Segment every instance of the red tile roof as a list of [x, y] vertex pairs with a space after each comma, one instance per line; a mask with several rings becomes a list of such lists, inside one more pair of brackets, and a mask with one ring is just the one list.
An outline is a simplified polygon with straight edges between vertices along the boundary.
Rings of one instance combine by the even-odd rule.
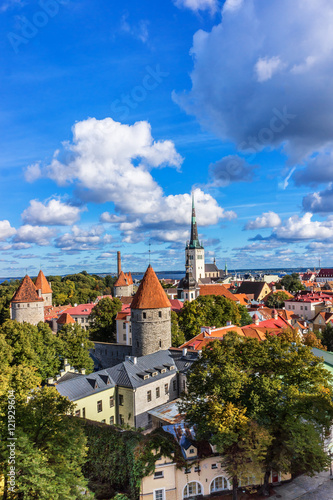
[[169, 299], [170, 303], [171, 303], [171, 307], [172, 311], [177, 312], [178, 312], [183, 308], [184, 304], [184, 303], [177, 299]]
[[69, 308], [66, 312], [72, 316], [89, 316], [92, 310], [96, 304], [92, 303], [88, 303], [90, 304], [81, 304], [74, 307]]
[[52, 290], [42, 270], [40, 270], [35, 283], [35, 286], [38, 291], [39, 288], [42, 292], [42, 294], [52, 293]]
[[34, 284], [28, 275], [26, 275], [23, 280], [13, 297], [12, 302], [18, 302], [16, 303], [23, 302], [42, 302], [45, 300], [39, 296]]
[[217, 295], [221, 296], [221, 295], [235, 302], [238, 302], [238, 300], [224, 285], [212, 284], [208, 284], [206, 285], [200, 285], [199, 287], [200, 291], [200, 295]]
[[50, 305], [44, 307], [44, 315], [45, 321], [49, 321], [54, 318], [58, 318], [63, 312], [72, 307], [71, 305], [57, 306], [50, 306]]
[[118, 278], [114, 284], [115, 287], [122, 286], [128, 286], [133, 284], [133, 280], [130, 272], [127, 274], [122, 271], [121, 271], [118, 277]]
[[57, 321], [58, 324], [68, 324], [75, 323], [75, 321], [70, 314], [66, 313], [63, 313], [59, 318]]
[[170, 308], [171, 304], [155, 273], [151, 265], [149, 265], [145, 274], [135, 295], [131, 304], [131, 309], [149, 309]]

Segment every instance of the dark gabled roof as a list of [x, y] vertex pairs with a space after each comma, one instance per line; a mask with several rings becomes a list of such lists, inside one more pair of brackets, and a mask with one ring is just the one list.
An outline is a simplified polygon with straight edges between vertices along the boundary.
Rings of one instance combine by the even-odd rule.
[[199, 358], [199, 354], [198, 351], [192, 351], [188, 350], [185, 356], [183, 354], [183, 350], [181, 349], [175, 348], [171, 348], [169, 351], [174, 361], [178, 371], [184, 373], [190, 368], [194, 361], [195, 361]]
[[219, 270], [217, 266], [215, 265], [217, 264], [205, 264], [205, 272], [218, 272]]
[[[136, 358], [136, 364], [133, 361], [127, 360], [113, 367], [105, 369], [118, 386], [136, 388], [166, 377], [173, 373], [176, 373], [176, 368], [173, 370], [168, 369], [172, 366], [176, 366], [175, 362], [168, 350], [161, 350], [154, 353], [144, 356]], [[161, 373], [156, 367], [166, 367], [166, 373]], [[154, 372], [158, 371], [157, 375], [152, 378], [151, 373], [152, 369]], [[144, 375], [148, 375], [148, 379], [143, 379]]]
[[266, 282], [252, 281], [243, 281], [237, 291], [237, 293], [244, 293], [248, 295], [254, 295], [254, 300], [257, 300], [263, 288], [266, 284]]
[[56, 384], [58, 384], [66, 381], [71, 380], [74, 378], [80, 377], [84, 376], [80, 373], [72, 372], [66, 372], [65, 374], [60, 377], [60, 378], [56, 380]]
[[[78, 377], [72, 378], [66, 381], [62, 381], [61, 383], [57, 382], [55, 387], [61, 395], [68, 397], [71, 401], [75, 401], [91, 395], [105, 390], [115, 386], [114, 381], [110, 377], [109, 373], [105, 370], [101, 370], [101, 371]], [[110, 379], [110, 384], [106, 383], [106, 379]], [[100, 375], [108, 377], [103, 379]]]

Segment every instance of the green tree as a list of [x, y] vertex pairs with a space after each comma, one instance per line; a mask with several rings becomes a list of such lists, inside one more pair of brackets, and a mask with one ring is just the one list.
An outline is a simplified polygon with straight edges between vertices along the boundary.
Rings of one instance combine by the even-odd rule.
[[279, 291], [272, 294], [267, 298], [266, 302], [266, 306], [270, 308], [275, 308], [279, 309], [284, 307], [285, 305], [285, 301], [291, 298], [289, 296], [286, 292], [282, 291]]
[[178, 347], [185, 343], [186, 340], [183, 332], [180, 330], [178, 320], [178, 316], [176, 312], [172, 311], [171, 312], [171, 331], [172, 343], [172, 347]]
[[304, 345], [311, 347], [314, 347], [323, 350], [327, 350], [327, 347], [323, 345], [321, 341], [313, 332], [309, 331], [309, 333], [305, 335], [304, 341]]
[[16, 366], [21, 365], [32, 366], [36, 368], [43, 380], [58, 373], [61, 365], [59, 355], [61, 351], [61, 345], [50, 329], [45, 323], [41, 322], [36, 326], [26, 323], [20, 323], [16, 321], [8, 320], [0, 327], [0, 336], [11, 346], [13, 359], [11, 364]]
[[253, 320], [251, 316], [249, 315], [248, 310], [245, 305], [238, 305], [238, 310], [240, 313], [240, 326], [244, 326], [249, 325], [253, 323]]
[[333, 352], [333, 326], [330, 324], [328, 324], [325, 328], [322, 333], [322, 343], [325, 347], [326, 345], [327, 350]]
[[75, 323], [76, 324], [68, 324], [63, 326], [57, 334], [57, 338], [61, 341], [61, 357], [66, 358], [71, 365], [77, 369], [85, 368], [87, 373], [92, 373], [94, 364], [93, 361], [89, 354], [89, 350], [93, 348], [94, 346], [93, 342], [89, 340], [89, 332], [83, 329], [79, 324]]
[[256, 339], [238, 337], [234, 332], [224, 336], [224, 342], [215, 341], [203, 350], [201, 358], [193, 364], [188, 375], [188, 393], [183, 396], [183, 408], [190, 423], [196, 423], [199, 434], [204, 435], [211, 424], [211, 420], [218, 402], [222, 416], [229, 411], [232, 424], [235, 415], [242, 414], [250, 422], [255, 422], [260, 428], [264, 428], [272, 438], [263, 462], [265, 473], [264, 490], [267, 490], [270, 470], [284, 472], [312, 474], [321, 470], [329, 463], [329, 458], [323, 448], [322, 435], [328, 433], [333, 417], [332, 386], [332, 377], [328, 371], [323, 368], [321, 359], [313, 355], [309, 347], [291, 343], [275, 336], [268, 336], [266, 341], [260, 342]]
[[[82, 473], [82, 467], [85, 461], [86, 453], [86, 438], [77, 420], [67, 415], [73, 413], [73, 404], [57, 392], [55, 388], [46, 387], [32, 391], [28, 402], [24, 401], [17, 402], [16, 407], [17, 439], [16, 444], [16, 492], [7, 497], [11, 499], [75, 500], [82, 498], [82, 491], [88, 489]], [[8, 450], [5, 443], [1, 445], [0, 452], [5, 478], [8, 472]]]
[[116, 298], [111, 299], [107, 297], [98, 302], [92, 310], [89, 318], [91, 326], [90, 329], [90, 336], [94, 341], [111, 342], [115, 342], [116, 324], [115, 320], [117, 313], [121, 311], [122, 305], [120, 299]]
[[290, 275], [286, 275], [281, 279], [279, 283], [277, 283], [277, 288], [283, 287], [288, 291], [293, 294], [297, 292], [305, 289], [304, 285], [301, 283], [300, 278], [298, 273], [293, 273]]

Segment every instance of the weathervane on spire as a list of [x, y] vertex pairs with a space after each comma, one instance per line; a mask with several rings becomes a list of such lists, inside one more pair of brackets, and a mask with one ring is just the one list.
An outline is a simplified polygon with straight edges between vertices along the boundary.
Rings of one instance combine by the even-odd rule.
[[148, 252], [149, 256], [149, 266], [151, 263], [151, 241], [149, 238], [149, 248]]

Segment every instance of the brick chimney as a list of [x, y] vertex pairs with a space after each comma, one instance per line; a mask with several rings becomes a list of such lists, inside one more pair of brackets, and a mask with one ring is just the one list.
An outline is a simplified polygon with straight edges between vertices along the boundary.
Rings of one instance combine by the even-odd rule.
[[117, 251], [117, 272], [118, 276], [120, 275], [121, 271], [121, 252], [119, 251]]

